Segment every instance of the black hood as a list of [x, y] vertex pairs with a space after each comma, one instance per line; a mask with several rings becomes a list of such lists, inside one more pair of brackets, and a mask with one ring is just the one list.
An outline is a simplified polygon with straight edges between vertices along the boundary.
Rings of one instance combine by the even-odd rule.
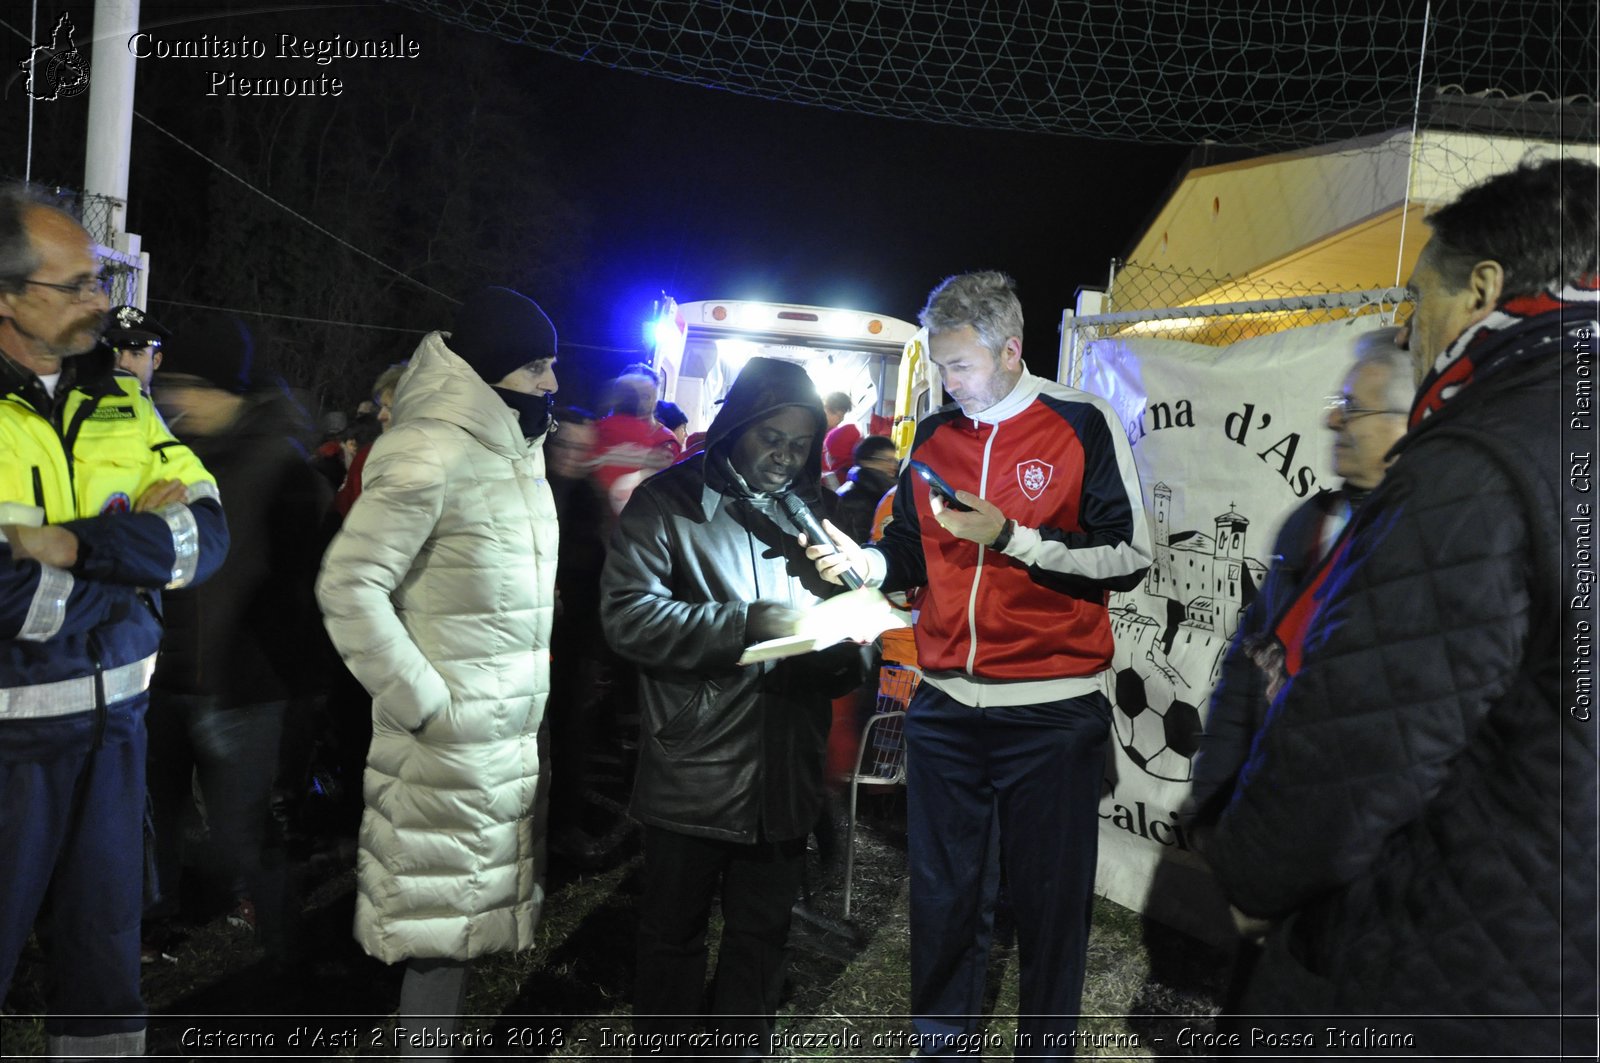
[[732, 385], [706, 435], [708, 466], [727, 466], [734, 444], [752, 424], [785, 407], [799, 406], [812, 414], [817, 428], [804, 466], [790, 486], [804, 496], [814, 495], [821, 471], [821, 452], [827, 423], [822, 402], [814, 384], [803, 368], [795, 363], [756, 356], [746, 364]]

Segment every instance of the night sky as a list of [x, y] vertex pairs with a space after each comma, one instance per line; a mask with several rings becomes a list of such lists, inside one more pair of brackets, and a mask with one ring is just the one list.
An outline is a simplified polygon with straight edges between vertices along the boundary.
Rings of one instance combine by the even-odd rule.
[[523, 62], [595, 101], [597, 127], [623, 133], [587, 141], [574, 135], [567, 158], [572, 170], [602, 196], [595, 243], [601, 287], [622, 305], [664, 288], [680, 299], [745, 297], [860, 308], [914, 320], [929, 289], [947, 274], [977, 268], [1003, 268], [1018, 279], [1029, 321], [1026, 350], [1035, 369], [1053, 370], [1056, 320], [1080, 284], [1104, 284], [1110, 257], [1124, 252], [1174, 176], [1185, 152], [866, 117], [747, 98], [530, 54]]
[[[485, 63], [496, 72], [495, 104], [512, 117], [579, 235], [544, 290], [526, 291], [547, 308], [561, 333], [570, 398], [593, 403], [599, 380], [635, 355], [601, 348], [638, 348], [653, 299], [664, 290], [678, 299], [755, 298], [852, 307], [914, 320], [929, 288], [951, 272], [998, 267], [1017, 277], [1028, 319], [1025, 352], [1034, 371], [1054, 374], [1058, 316], [1080, 285], [1103, 285], [1111, 257], [1124, 253], [1181, 170], [1187, 150], [869, 117], [737, 95], [552, 56], [385, 5], [263, 11], [253, 5], [146, 3], [141, 26], [167, 40], [248, 37], [274, 45], [280, 32], [371, 38], [404, 33], [420, 42], [420, 57], [409, 61], [344, 60], [322, 68], [306, 62], [142, 59], [136, 107], [206, 151], [221, 127], [251, 128], [331, 107], [346, 116], [386, 105], [397, 79], [414, 78], [425, 64]], [[173, 257], [195, 258], [207, 232], [202, 212], [216, 209], [216, 173], [136, 120], [130, 224], [154, 258], [152, 309], [182, 319], [181, 302], [223, 302], [239, 308], [317, 317], [289, 277], [276, 291], [205, 292], [206, 279], [174, 267]], [[83, 98], [36, 106], [34, 178], [80, 183]], [[338, 75], [346, 83], [341, 97], [286, 100], [207, 98], [208, 72], [225, 68], [247, 77]], [[337, 233], [345, 210], [314, 184], [298, 187], [276, 177], [268, 190]], [[26, 100], [15, 82], [6, 97], [0, 135], [9, 176], [20, 176]], [[457, 109], [447, 85], [432, 98], [447, 123], [442, 136], [465, 136], [471, 117]], [[506, 173], [504, 200], [476, 203], [480, 211], [519, 211], [525, 201], [515, 173]], [[43, 3], [41, 25], [66, 9], [86, 28], [93, 16], [87, 3]], [[448, 327], [448, 307], [432, 297], [420, 299], [432, 321], [391, 321], [415, 327]], [[374, 359], [390, 357], [405, 337], [374, 333]], [[493, 175], [498, 162], [493, 145], [477, 145], [471, 162]], [[427, 204], [397, 204], [396, 226], [416, 225]], [[376, 267], [349, 273], [349, 284], [391, 284]], [[14, 4], [3, 17], [9, 26], [27, 31], [27, 11]], [[23, 41], [8, 31], [4, 59], [27, 54]], [[269, 175], [241, 170], [241, 176], [267, 186]], [[285, 214], [277, 225], [301, 225]]]
[[930, 288], [949, 273], [981, 268], [1002, 268], [1018, 279], [1029, 324], [1024, 348], [1035, 371], [1054, 372], [1057, 320], [1079, 285], [1103, 285], [1111, 257], [1125, 252], [1180, 170], [1187, 151], [878, 118], [751, 98], [566, 60], [521, 47], [516, 62], [551, 95], [555, 113], [561, 114], [561, 169], [589, 194], [594, 213], [593, 291], [584, 294], [569, 332], [611, 346], [631, 342], [638, 312], [663, 289], [678, 299], [758, 298], [869, 310], [914, 321]]

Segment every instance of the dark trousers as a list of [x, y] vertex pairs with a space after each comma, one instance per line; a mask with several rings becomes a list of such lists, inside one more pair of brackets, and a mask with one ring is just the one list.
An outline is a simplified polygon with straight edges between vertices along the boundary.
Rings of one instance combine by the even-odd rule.
[[604, 644], [596, 624], [592, 639], [585, 641], [567, 625], [557, 624], [551, 638], [550, 693], [545, 706], [551, 746], [550, 772], [551, 778], [549, 832], [553, 838], [573, 829], [584, 830], [583, 814], [587, 764], [592, 743], [596, 694], [603, 689], [597, 646]]
[[980, 1014], [993, 919], [995, 846], [990, 831], [999, 826], [999, 853], [1016, 925], [1020, 973], [1017, 1056], [1070, 1057], [1082, 990], [1097, 856], [1098, 812], [1110, 722], [1110, 704], [1099, 692], [1052, 703], [978, 709], [959, 703], [924, 681], [914, 695], [906, 718], [912, 1006], [923, 1055], [942, 1055], [970, 1046]]
[[[806, 839], [748, 844], [715, 841], [648, 825], [645, 829], [644, 893], [639, 906], [638, 952], [633, 1025], [635, 1034], [670, 1035], [695, 1031], [703, 1014], [707, 960], [706, 935], [712, 900], [720, 888], [724, 924], [712, 994], [710, 1029], [756, 1036], [763, 1045], [771, 1035], [783, 983], [791, 912], [799, 892]], [[684, 1055], [669, 1048], [657, 1054], [641, 1048], [637, 1055]], [[719, 1049], [720, 1054], [740, 1054], [731, 1049]], [[765, 1047], [747, 1054], [767, 1055]]]
[[215, 697], [157, 692], [152, 697], [149, 724], [148, 784], [154, 811], [158, 876], [164, 899], [152, 915], [170, 917], [179, 914], [178, 884], [183, 862], [183, 822], [193, 804], [191, 779], [197, 774], [206, 809], [210, 846], [229, 887], [250, 897], [256, 908], [262, 944], [277, 957], [285, 949], [286, 887], [282, 842], [270, 810], [272, 787], [278, 768], [285, 702], [228, 707]]
[[0, 1000], [5, 997], [36, 916], [48, 959], [45, 987], [48, 1032], [53, 1035], [98, 1036], [145, 1029], [140, 986], [140, 911], [142, 898], [145, 735], [143, 723], [145, 695], [109, 708], [102, 729], [93, 712], [42, 720], [19, 720], [0, 723]]

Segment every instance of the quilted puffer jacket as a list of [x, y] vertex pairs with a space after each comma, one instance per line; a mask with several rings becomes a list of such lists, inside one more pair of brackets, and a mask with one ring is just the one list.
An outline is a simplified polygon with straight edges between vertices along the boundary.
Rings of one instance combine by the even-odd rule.
[[351, 671], [373, 697], [373, 735], [364, 780], [365, 809], [360, 832], [355, 934], [366, 952], [387, 963], [410, 957], [462, 959], [531, 947], [542, 900], [544, 781], [537, 739], [549, 682], [549, 657], [558, 528], [539, 443], [524, 439], [516, 416], [436, 332], [424, 338], [396, 389], [393, 426], [376, 442], [366, 465], [362, 493], [326, 554], [317, 590], [330, 636]]
[[1294, 599], [1347, 522], [1353, 503], [1364, 502], [1368, 492], [1341, 487], [1338, 491], [1321, 490], [1290, 512], [1273, 543], [1272, 562], [1261, 586], [1242, 615], [1226, 654], [1211, 698], [1203, 735], [1194, 761], [1191, 789], [1187, 804], [1191, 836], [1208, 833], [1231, 796], [1239, 771], [1248, 757], [1252, 740], [1264, 721], [1268, 704], [1268, 677], [1251, 658], [1250, 647], [1271, 630], [1279, 615]]
[[[1574, 371], [1567, 337], [1552, 335], [1551, 356], [1475, 383], [1401, 440], [1395, 464], [1351, 525], [1349, 552], [1329, 576], [1329, 593], [1306, 638], [1304, 662], [1272, 708], [1208, 853], [1228, 897], [1246, 914], [1277, 920], [1243, 1002], [1255, 1026], [1294, 1027], [1294, 1014], [1391, 1017], [1344, 1022], [1415, 1038], [1407, 1052], [1525, 1057], [1555, 1052], [1563, 1043], [1555, 1012], [1588, 1012], [1591, 1052], [1595, 998], [1596, 725], [1576, 718], [1562, 698], [1561, 487], [1568, 467], [1561, 440], [1561, 373]], [[1300, 1020], [1326, 1052], [1325, 1021]]]
[[823, 418], [821, 402], [802, 368], [768, 359], [750, 360], [709, 430], [706, 450], [644, 481], [621, 513], [602, 577], [602, 621], [608, 641], [619, 654], [639, 665], [641, 735], [631, 812], [642, 822], [697, 836], [742, 843], [803, 837], [809, 832], [821, 807], [826, 739], [831, 720], [830, 698], [854, 688], [864, 676], [863, 649], [849, 644], [782, 660], [740, 667], [750, 603], [763, 599], [802, 609], [839, 589], [822, 581], [796, 541], [797, 530], [772, 495], [753, 493], [730, 468], [727, 453], [749, 424], [785, 406], [801, 405], [813, 410], [819, 427], [804, 471], [790, 487], [804, 497], [817, 498]]

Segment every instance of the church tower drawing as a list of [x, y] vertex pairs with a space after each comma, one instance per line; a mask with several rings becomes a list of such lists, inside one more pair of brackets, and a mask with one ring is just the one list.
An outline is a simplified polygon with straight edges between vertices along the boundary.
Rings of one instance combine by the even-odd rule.
[[1147, 575], [1146, 589], [1149, 594], [1164, 597], [1175, 597], [1177, 590], [1169, 537], [1172, 490], [1165, 482], [1158, 482], [1153, 489], [1153, 499], [1155, 534], [1155, 559]]
[[1235, 510], [1230, 502], [1229, 512], [1216, 516], [1212, 598], [1218, 607], [1217, 622], [1213, 629], [1215, 633], [1225, 638], [1231, 638], [1237, 628], [1238, 618], [1241, 611], [1244, 552], [1249, 521]]
[[[1135, 766], [1154, 777], [1182, 782], [1192, 777], [1192, 756], [1198, 749], [1207, 696], [1215, 683], [1228, 644], [1237, 631], [1244, 604], [1266, 567], [1248, 554], [1250, 522], [1232, 501], [1212, 519], [1213, 528], [1185, 527], [1195, 515], [1182, 510], [1184, 484], [1156, 483], [1150, 490], [1147, 515], [1153, 527], [1153, 558], [1148, 574], [1139, 589], [1112, 597], [1111, 616], [1115, 638], [1113, 658], [1115, 696], [1113, 716], [1116, 740]], [[1215, 514], [1208, 499], [1200, 503]]]
[[1224, 639], [1231, 638], [1237, 628], [1243, 602], [1249, 521], [1230, 504], [1227, 512], [1214, 517], [1214, 535], [1208, 545], [1204, 534], [1189, 532], [1179, 534], [1175, 545], [1171, 528], [1172, 488], [1164, 482], [1157, 482], [1152, 491], [1155, 557], [1145, 580], [1145, 593], [1182, 603], [1184, 624]]

